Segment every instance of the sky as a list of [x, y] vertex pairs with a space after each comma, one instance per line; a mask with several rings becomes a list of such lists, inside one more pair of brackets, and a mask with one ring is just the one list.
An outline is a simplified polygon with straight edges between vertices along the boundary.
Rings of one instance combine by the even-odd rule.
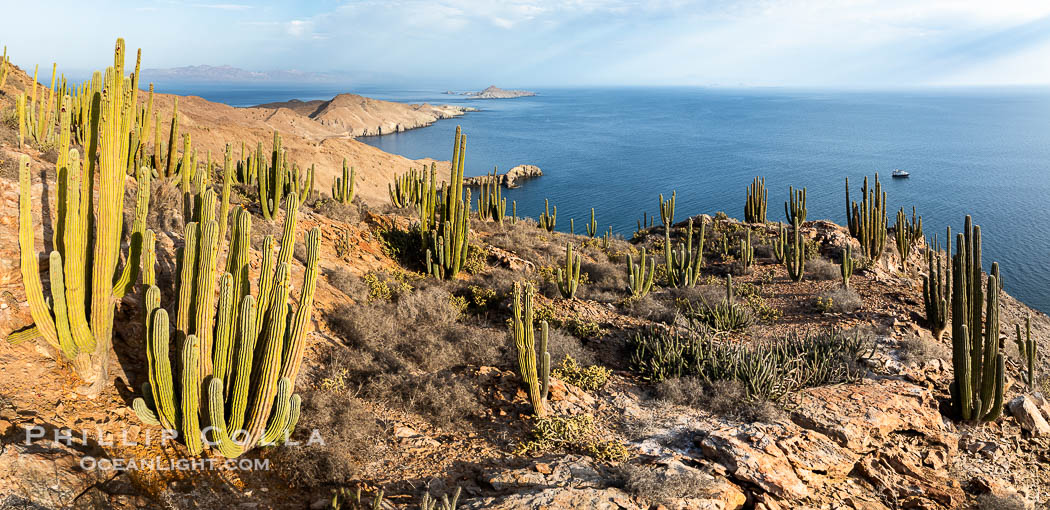
[[106, 66], [116, 37], [124, 37], [130, 50], [142, 48], [144, 68], [165, 68], [194, 65], [229, 65], [255, 71], [284, 70], [337, 73], [349, 82], [477, 89], [493, 83], [506, 88], [556, 86], [717, 86], [865, 88], [1050, 84], [1050, 0], [655, 0], [647, 2], [620, 0], [443, 0], [333, 0], [285, 2], [141, 0], [131, 1], [0, 0], [3, 13], [24, 23], [5, 23], [0, 39], [17, 65], [49, 67], [53, 60], [70, 73]]

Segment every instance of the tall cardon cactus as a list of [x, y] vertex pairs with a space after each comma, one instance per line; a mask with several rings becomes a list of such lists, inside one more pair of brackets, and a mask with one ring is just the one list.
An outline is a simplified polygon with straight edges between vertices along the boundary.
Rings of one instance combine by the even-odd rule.
[[540, 321], [541, 330], [538, 347], [535, 340], [533, 300], [534, 290], [531, 282], [516, 282], [513, 289], [512, 314], [512, 322], [511, 329], [518, 355], [520, 375], [525, 383], [530, 402], [536, 417], [543, 418], [547, 415], [547, 397], [550, 385], [550, 355], [547, 349], [548, 339], [548, 325], [546, 321]]
[[139, 171], [135, 214], [125, 266], [119, 270], [125, 201], [125, 180], [131, 143], [137, 91], [132, 89], [132, 79], [124, 75], [124, 40], [117, 39], [113, 65], [106, 70], [104, 79], [93, 80], [90, 126], [91, 138], [82, 164], [79, 151], [70, 148], [71, 126], [70, 99], [66, 97], [59, 115], [57, 183], [53, 184], [59, 198], [54, 225], [54, 249], [49, 253], [50, 296], [45, 295], [39, 272], [39, 262], [32, 219], [32, 175], [29, 158], [23, 156], [19, 163], [19, 240], [21, 273], [34, 325], [12, 335], [10, 339], [20, 341], [38, 337], [62, 353], [70, 362], [77, 375], [87, 384], [81, 391], [88, 397], [96, 397], [108, 380], [108, 363], [112, 340], [113, 319], [116, 302], [133, 287], [139, 273], [139, 259], [149, 198], [150, 171]]

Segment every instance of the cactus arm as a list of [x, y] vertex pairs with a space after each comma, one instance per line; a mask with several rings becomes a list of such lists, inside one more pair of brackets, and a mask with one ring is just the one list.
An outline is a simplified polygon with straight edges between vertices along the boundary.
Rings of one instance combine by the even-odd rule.
[[318, 270], [318, 261], [320, 241], [320, 231], [318, 227], [314, 227], [307, 235], [306, 239], [307, 253], [307, 260], [302, 289], [300, 293], [299, 304], [293, 319], [292, 323], [282, 355], [281, 377], [295, 382], [305, 349], [305, 336], [310, 325], [310, 318], [312, 314], [314, 293], [316, 289]]
[[203, 446], [201, 440], [201, 434], [199, 416], [200, 392], [201, 382], [198, 378], [199, 364], [199, 341], [195, 335], [189, 335], [185, 340], [182, 351], [181, 380], [181, 415], [182, 421], [181, 434], [190, 455], [197, 456], [202, 452]]
[[280, 378], [278, 382], [277, 394], [274, 400], [274, 405], [269, 418], [269, 422], [261, 439], [260, 444], [264, 446], [271, 446], [276, 444], [283, 436], [287, 429], [291, 406], [291, 383], [289, 379], [285, 378]]
[[241, 304], [239, 314], [237, 360], [233, 388], [230, 392], [232, 400], [230, 405], [231, 413], [227, 426], [230, 431], [239, 431], [243, 424], [249, 395], [254, 354], [257, 341], [257, 337], [255, 333], [254, 318], [256, 314], [256, 307], [254, 298], [250, 295], [245, 295]]
[[133, 288], [141, 269], [141, 257], [143, 245], [143, 240], [151, 188], [151, 171], [145, 167], [140, 167], [138, 176], [137, 197], [135, 213], [129, 247], [128, 259], [120, 275], [114, 285], [113, 290], [114, 297], [121, 299]]
[[273, 302], [270, 307], [271, 311], [267, 327], [263, 354], [255, 383], [256, 388], [255, 397], [250, 410], [246, 427], [248, 438], [245, 444], [246, 448], [250, 448], [257, 444], [263, 433], [272, 409], [281, 367], [281, 356], [283, 351], [284, 335], [286, 330], [288, 309], [286, 305], [289, 291], [287, 281], [288, 267], [282, 263], [277, 270], [279, 281], [273, 295]]
[[214, 377], [210, 379], [207, 389], [209, 406], [208, 407], [211, 438], [222, 455], [227, 458], [236, 458], [244, 453], [245, 449], [231, 438], [227, 428], [224, 416], [223, 381]]
[[225, 242], [228, 228], [230, 207], [230, 197], [232, 186], [234, 166], [232, 160], [231, 145], [227, 144], [225, 150], [223, 173], [223, 185], [221, 193], [221, 200], [219, 216], [219, 223], [218, 242]]
[[43, 294], [43, 287], [39, 273], [39, 262], [35, 247], [34, 232], [31, 213], [31, 187], [30, 160], [28, 156], [22, 155], [19, 162], [20, 172], [19, 217], [19, 233], [20, 265], [22, 277], [31, 315], [41, 337], [56, 349], [61, 349], [57, 329], [49, 307]]

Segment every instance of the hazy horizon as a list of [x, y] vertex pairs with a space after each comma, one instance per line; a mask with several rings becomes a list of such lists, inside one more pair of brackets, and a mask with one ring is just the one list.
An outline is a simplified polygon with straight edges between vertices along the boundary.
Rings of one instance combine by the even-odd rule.
[[[1050, 2], [1011, 0], [993, 3], [975, 0], [889, 1], [860, 0], [852, 2], [771, 0], [744, 2], [725, 0], [662, 0], [637, 4], [623, 0], [519, 0], [497, 4], [475, 0], [420, 1], [416, 0], [321, 2], [287, 5], [276, 2], [204, 3], [174, 1], [132, 2], [121, 0], [102, 9], [81, 2], [13, 3], [3, 8], [14, 19], [49, 19], [48, 31], [27, 23], [9, 25], [3, 41], [14, 63], [30, 71], [38, 63], [43, 73], [54, 61], [68, 77], [106, 66], [114, 38], [125, 37], [130, 52], [142, 47], [144, 69], [165, 69], [195, 65], [230, 66], [251, 71], [293, 70], [336, 75], [340, 86], [375, 85], [477, 89], [492, 84], [503, 87], [703, 86], [727, 88], [876, 89], [1050, 85], [1050, 67], [1030, 65], [1050, 58]], [[78, 41], [74, 44], [59, 44], [59, 39]]]

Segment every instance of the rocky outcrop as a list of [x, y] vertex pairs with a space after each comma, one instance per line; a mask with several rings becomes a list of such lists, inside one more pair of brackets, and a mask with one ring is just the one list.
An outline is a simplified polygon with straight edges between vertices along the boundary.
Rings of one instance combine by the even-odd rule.
[[1029, 432], [1034, 436], [1045, 436], [1050, 435], [1050, 425], [1047, 420], [1047, 416], [1050, 416], [1050, 407], [1040, 394], [1034, 395], [1025, 395], [1019, 396], [1010, 401], [1007, 406], [1008, 411], [1014, 416], [1021, 428]]
[[[537, 165], [517, 165], [504, 174], [497, 174], [495, 177], [500, 185], [507, 188], [515, 188], [521, 185], [521, 181], [542, 176], [543, 172]], [[492, 176], [477, 176], [464, 178], [464, 185], [472, 187], [478, 187], [488, 183]]]
[[492, 85], [481, 91], [477, 92], [470, 92], [463, 94], [469, 97], [477, 99], [502, 99], [523, 97], [536, 96], [535, 92], [523, 90], [505, 90]]

